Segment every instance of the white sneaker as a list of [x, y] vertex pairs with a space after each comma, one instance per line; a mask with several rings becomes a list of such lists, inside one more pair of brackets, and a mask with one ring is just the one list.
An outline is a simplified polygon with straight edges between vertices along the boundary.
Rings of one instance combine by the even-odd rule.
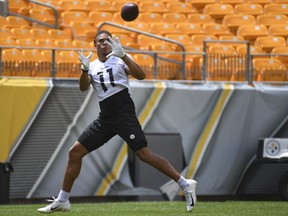
[[188, 186], [184, 189], [183, 193], [184, 191], [185, 200], [186, 198], [186, 203], [187, 211], [192, 211], [192, 210], [195, 205], [197, 200], [196, 195], [197, 181], [191, 179], [187, 180], [188, 184]]
[[61, 211], [66, 212], [70, 211], [71, 206], [69, 201], [67, 201], [64, 203], [59, 202], [55, 197], [51, 197], [54, 199], [52, 200], [48, 200], [46, 201], [52, 202], [52, 203], [45, 207], [41, 208], [38, 209], [38, 212], [41, 213], [49, 214], [54, 212], [57, 211]]

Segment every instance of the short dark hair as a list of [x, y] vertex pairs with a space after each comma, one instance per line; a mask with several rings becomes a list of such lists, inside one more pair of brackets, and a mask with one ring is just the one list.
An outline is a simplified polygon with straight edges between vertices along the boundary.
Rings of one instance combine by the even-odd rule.
[[96, 45], [97, 37], [102, 34], [106, 34], [110, 36], [111, 37], [112, 37], [111, 33], [109, 31], [105, 30], [102, 30], [98, 31], [94, 38], [94, 45]]

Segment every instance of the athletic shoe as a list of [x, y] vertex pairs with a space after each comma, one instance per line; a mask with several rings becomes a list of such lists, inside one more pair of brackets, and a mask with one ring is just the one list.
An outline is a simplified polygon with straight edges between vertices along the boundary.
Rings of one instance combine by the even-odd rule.
[[195, 205], [197, 200], [196, 195], [197, 181], [191, 179], [187, 180], [188, 184], [188, 186], [184, 189], [183, 193], [184, 191], [185, 200], [186, 198], [186, 203], [187, 211], [192, 211], [192, 210]]
[[55, 197], [51, 197], [54, 199], [50, 200], [46, 200], [52, 203], [45, 207], [41, 208], [38, 209], [38, 212], [43, 213], [49, 214], [54, 212], [57, 211], [67, 212], [70, 211], [71, 206], [69, 201], [67, 201], [64, 203], [59, 202]]

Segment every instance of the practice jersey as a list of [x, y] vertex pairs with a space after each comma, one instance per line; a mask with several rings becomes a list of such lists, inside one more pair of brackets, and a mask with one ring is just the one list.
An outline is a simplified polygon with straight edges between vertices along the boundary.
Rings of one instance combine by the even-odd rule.
[[88, 72], [91, 78], [91, 84], [96, 91], [98, 96], [99, 102], [117, 93], [126, 88], [130, 91], [130, 87], [129, 83], [128, 74], [124, 71], [127, 66], [124, 61], [120, 58], [114, 56], [110, 56], [105, 62], [102, 62], [97, 59], [90, 63], [89, 72]]

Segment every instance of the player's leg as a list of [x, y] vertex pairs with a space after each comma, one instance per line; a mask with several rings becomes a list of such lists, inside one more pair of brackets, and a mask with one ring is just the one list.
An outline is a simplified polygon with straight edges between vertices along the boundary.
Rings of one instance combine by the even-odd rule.
[[82, 146], [78, 141], [74, 143], [74, 145], [70, 148], [69, 152], [69, 156], [64, 175], [64, 178], [62, 184], [62, 189], [59, 193], [58, 197], [53, 199], [51, 204], [43, 208], [39, 208], [37, 212], [44, 213], [51, 213], [57, 211], [70, 211], [71, 206], [69, 201], [69, 197], [71, 189], [74, 183], [74, 182], [79, 175], [81, 168], [82, 162], [82, 158], [88, 153], [87, 149]]
[[167, 159], [151, 151], [147, 146], [147, 141], [143, 131], [137, 120], [129, 119], [133, 117], [130, 116], [126, 118], [130, 120], [122, 123], [117, 129], [118, 134], [127, 142], [129, 146], [142, 161], [145, 162], [155, 168], [175, 181], [183, 191], [186, 199], [187, 210], [190, 212], [196, 203], [196, 191], [197, 181], [190, 179], [186, 179], [182, 176], [180, 174], [170, 163]]
[[143, 147], [135, 152], [139, 159], [143, 161], [157, 169], [178, 183], [179, 187], [183, 190], [186, 201], [186, 205], [187, 211], [191, 211], [195, 205], [196, 203], [196, 192], [197, 182], [194, 180], [190, 179], [186, 179], [182, 176], [179, 173], [169, 162], [167, 159], [153, 152], [147, 147]]
[[97, 119], [88, 126], [85, 131], [81, 134], [79, 138], [69, 150], [69, 156], [62, 184], [62, 188], [59, 193], [56, 199], [52, 200], [51, 204], [43, 208], [39, 208], [37, 212], [44, 213], [51, 213], [57, 211], [70, 211], [70, 201], [69, 203], [70, 192], [73, 186], [74, 182], [79, 175], [81, 169], [82, 163], [82, 158], [90, 152], [93, 151], [101, 146], [105, 143], [111, 138], [115, 135], [115, 132], [111, 131], [109, 126], [105, 126], [104, 122], [103, 124], [100, 119]]

